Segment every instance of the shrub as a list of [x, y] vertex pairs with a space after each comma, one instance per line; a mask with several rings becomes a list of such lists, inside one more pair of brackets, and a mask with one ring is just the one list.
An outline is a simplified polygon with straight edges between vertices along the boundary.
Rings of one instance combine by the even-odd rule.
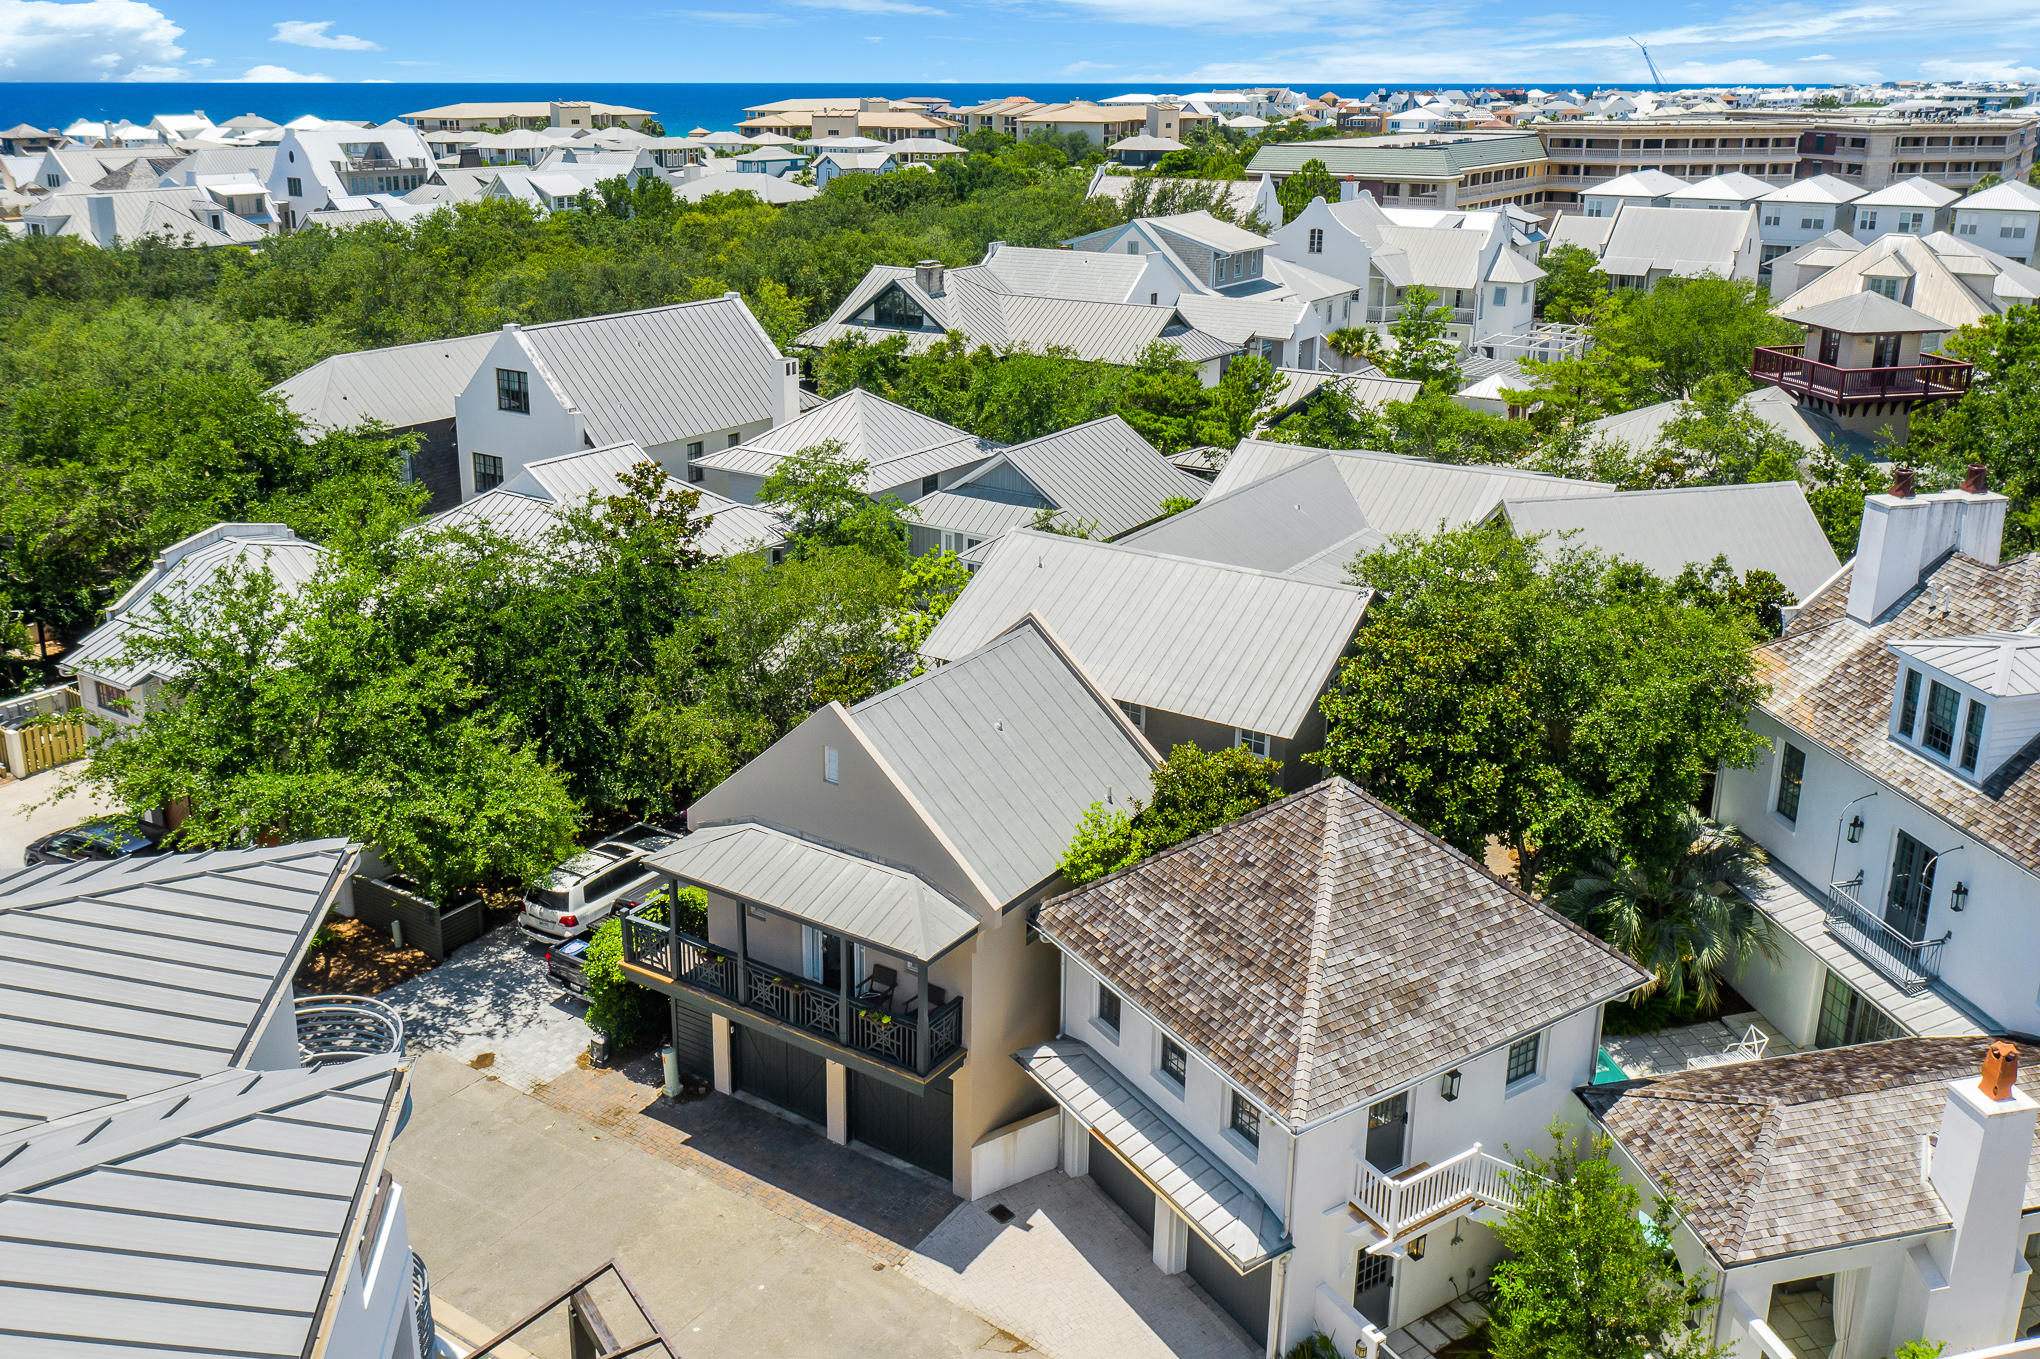
[[[612, 916], [596, 927], [583, 958], [589, 1024], [621, 1048], [647, 1040], [659, 1032], [665, 1017], [666, 1003], [659, 993], [630, 979], [622, 969], [622, 927], [620, 917]], [[678, 927], [699, 937], [706, 937], [706, 894], [698, 887], [685, 887], [677, 892]], [[674, 894], [661, 890], [640, 907], [638, 917], [662, 926]]]

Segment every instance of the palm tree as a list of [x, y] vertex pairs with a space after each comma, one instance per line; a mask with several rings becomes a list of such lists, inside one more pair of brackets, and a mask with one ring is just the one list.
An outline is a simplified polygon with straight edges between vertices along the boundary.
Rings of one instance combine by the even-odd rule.
[[1775, 960], [1779, 955], [1775, 925], [1744, 893], [1755, 886], [1763, 852], [1731, 826], [1709, 827], [1689, 810], [1669, 853], [1659, 857], [1625, 854], [1620, 862], [1601, 857], [1552, 903], [1567, 916], [1631, 955], [1655, 977], [1631, 995], [1632, 1002], [1661, 989], [1678, 1005], [1690, 994], [1701, 1008], [1711, 1010], [1719, 1001], [1720, 977], [1757, 955]]

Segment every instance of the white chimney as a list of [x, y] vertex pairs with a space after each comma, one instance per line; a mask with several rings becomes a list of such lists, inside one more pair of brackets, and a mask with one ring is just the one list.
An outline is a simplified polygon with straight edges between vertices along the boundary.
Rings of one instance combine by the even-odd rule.
[[930, 297], [943, 295], [945, 269], [940, 260], [922, 260], [915, 263], [915, 275], [917, 286]]
[[1911, 494], [1911, 471], [1900, 469], [1892, 492], [1867, 497], [1852, 569], [1846, 611], [1850, 618], [1872, 625], [1895, 601], [1918, 585], [1926, 569], [1951, 549], [1991, 566], [2000, 560], [2003, 528], [2008, 504], [2006, 497], [1983, 490], [1979, 468], [1965, 484], [1979, 489], [1947, 491], [1924, 496]]
[[1969, 1075], [1950, 1082], [1928, 1180], [1953, 1222], [1952, 1236], [1929, 1243], [1928, 1251], [1941, 1279], [1928, 1281], [1918, 1332], [1944, 1342], [1955, 1353], [2000, 1344], [2014, 1338], [2025, 1291], [2021, 1221], [2039, 1104], [2016, 1087], [2017, 1049], [2008, 1043], [1995, 1043], [1984, 1060], [1981, 1081]]
[[103, 248], [111, 248], [119, 243], [113, 201], [111, 195], [99, 194], [89, 196], [87, 200], [87, 215], [94, 243]]

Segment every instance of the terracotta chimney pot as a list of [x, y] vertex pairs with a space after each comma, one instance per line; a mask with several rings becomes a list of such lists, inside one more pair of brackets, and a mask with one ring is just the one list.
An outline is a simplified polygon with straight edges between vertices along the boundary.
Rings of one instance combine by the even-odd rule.
[[2009, 1042], [1999, 1041], [1993, 1043], [1984, 1056], [1979, 1089], [1989, 1098], [1996, 1101], [2008, 1100], [2013, 1092], [2018, 1073], [2019, 1057], [2017, 1048]]
[[1890, 494], [1896, 498], [1905, 499], [1914, 498], [1916, 473], [1912, 468], [1900, 467], [1895, 470]]
[[1988, 491], [1987, 469], [1981, 463], [1973, 463], [1968, 465], [1961, 490], [1971, 494], [1982, 494]]

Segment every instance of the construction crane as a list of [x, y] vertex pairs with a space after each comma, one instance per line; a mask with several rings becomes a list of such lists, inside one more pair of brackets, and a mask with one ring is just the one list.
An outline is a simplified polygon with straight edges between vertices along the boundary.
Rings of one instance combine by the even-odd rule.
[[1628, 38], [1642, 53], [1652, 76], [1656, 84], [1656, 88], [1660, 90], [1664, 88], [1663, 78], [1650, 55], [1647, 48], [1641, 41], [1632, 37]]

